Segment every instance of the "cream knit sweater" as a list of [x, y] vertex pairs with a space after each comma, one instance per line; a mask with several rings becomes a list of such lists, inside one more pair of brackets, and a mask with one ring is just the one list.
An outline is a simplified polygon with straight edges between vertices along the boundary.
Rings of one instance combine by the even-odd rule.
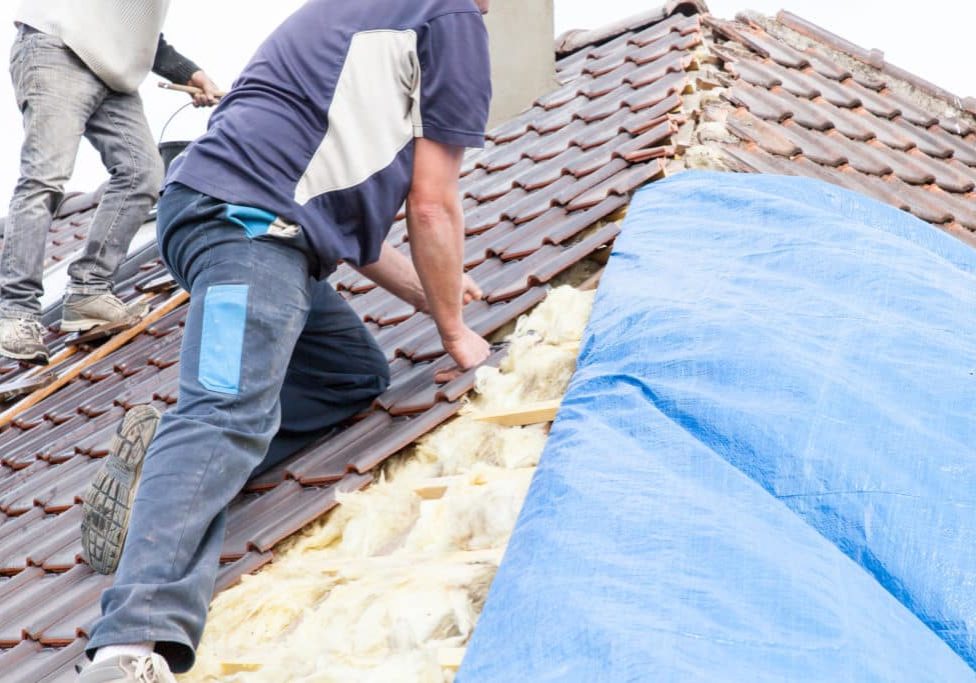
[[163, 23], [171, 0], [22, 0], [14, 19], [38, 30], [58, 37], [76, 53], [82, 61], [112, 89], [121, 92], [134, 92], [148, 74], [153, 64]]

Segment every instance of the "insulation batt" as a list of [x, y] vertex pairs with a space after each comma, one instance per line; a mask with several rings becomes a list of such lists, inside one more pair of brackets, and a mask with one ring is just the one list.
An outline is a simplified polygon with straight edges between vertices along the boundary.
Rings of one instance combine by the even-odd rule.
[[[194, 671], [180, 677], [183, 682], [450, 683], [455, 672], [438, 664], [439, 650], [464, 646], [469, 639], [521, 507], [547, 436], [547, 426], [505, 427], [474, 421], [472, 414], [561, 397], [574, 370], [580, 340], [590, 312], [594, 294], [560, 286], [518, 323], [509, 339], [511, 351], [500, 367], [479, 370], [475, 392], [460, 415], [386, 463], [374, 484], [364, 491], [343, 495], [339, 507], [275, 549], [275, 562], [215, 598]], [[443, 497], [425, 501], [416, 490], [434, 478], [448, 485]]]

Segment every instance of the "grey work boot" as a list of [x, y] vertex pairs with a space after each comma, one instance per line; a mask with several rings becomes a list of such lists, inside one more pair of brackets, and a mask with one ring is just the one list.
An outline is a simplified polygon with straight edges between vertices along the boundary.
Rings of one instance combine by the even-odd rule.
[[147, 314], [148, 304], [133, 304], [127, 305], [112, 293], [88, 295], [70, 293], [65, 296], [62, 312], [61, 331], [66, 332], [84, 332], [100, 325], [127, 322], [134, 323]]
[[82, 670], [78, 679], [78, 683], [176, 683], [176, 680], [163, 657], [155, 653], [149, 656], [142, 657], [127, 655], [112, 657], [96, 664], [90, 664]]
[[47, 365], [49, 358], [49, 352], [43, 340], [45, 329], [41, 324], [32, 319], [20, 318], [1, 318], [0, 323], [0, 355], [41, 365]]
[[134, 406], [127, 412], [111, 443], [109, 452], [85, 494], [82, 507], [83, 517], [81, 524], [83, 557], [94, 570], [103, 574], [113, 573], [118, 566], [125, 540], [132, 506], [138, 486], [144, 457], [156, 430], [160, 417], [160, 412], [150, 405]]

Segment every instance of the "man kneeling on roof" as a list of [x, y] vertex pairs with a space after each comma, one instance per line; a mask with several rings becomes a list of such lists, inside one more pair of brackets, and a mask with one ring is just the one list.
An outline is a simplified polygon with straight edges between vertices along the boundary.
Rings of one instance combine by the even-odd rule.
[[[267, 39], [212, 116], [208, 132], [173, 163], [157, 210], [160, 252], [175, 277], [191, 294], [183, 340], [178, 404], [161, 419], [151, 406], [130, 410], [86, 496], [82, 528], [85, 557], [98, 572], [116, 572], [114, 586], [102, 594], [102, 617], [94, 626], [88, 648], [95, 661], [82, 672], [81, 681], [167, 681], [192, 667], [217, 576], [228, 505], [252, 475], [268, 469], [370, 405], [389, 383], [388, 362], [359, 317], [325, 280], [341, 260], [434, 319], [445, 349], [463, 370], [485, 361], [490, 346], [462, 321], [462, 304], [482, 294], [462, 272], [463, 218], [457, 184], [464, 147], [482, 147], [491, 91], [487, 33], [482, 17], [489, 0], [310, 0]], [[411, 261], [384, 240], [405, 199]]]
[[93, 217], [83, 253], [68, 269], [69, 283], [62, 307], [62, 331], [85, 331], [99, 325], [134, 320], [145, 313], [144, 307], [127, 306], [112, 293], [112, 279], [156, 198], [162, 177], [162, 166], [137, 90], [150, 69], [172, 81], [199, 87], [204, 92], [194, 97], [197, 105], [215, 104], [216, 85], [201, 70], [166, 43], [160, 32], [170, 0], [130, 0], [133, 11], [124, 11], [118, 0], [24, 0], [15, 15], [18, 32], [11, 55], [11, 74], [17, 103], [23, 114], [25, 136], [21, 154], [21, 176], [12, 197], [0, 261], [0, 355], [45, 365], [49, 355], [40, 321], [45, 242], [54, 212], [73, 169], [81, 136], [85, 136], [100, 154], [112, 177]]

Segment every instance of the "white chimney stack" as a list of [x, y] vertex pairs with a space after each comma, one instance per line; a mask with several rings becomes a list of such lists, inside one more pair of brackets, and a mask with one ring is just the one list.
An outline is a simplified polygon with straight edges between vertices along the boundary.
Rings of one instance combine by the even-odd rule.
[[490, 36], [492, 65], [493, 97], [489, 127], [494, 127], [529, 107], [533, 101], [556, 86], [555, 74], [554, 26], [553, 0], [491, 0], [490, 11], [486, 18]]

